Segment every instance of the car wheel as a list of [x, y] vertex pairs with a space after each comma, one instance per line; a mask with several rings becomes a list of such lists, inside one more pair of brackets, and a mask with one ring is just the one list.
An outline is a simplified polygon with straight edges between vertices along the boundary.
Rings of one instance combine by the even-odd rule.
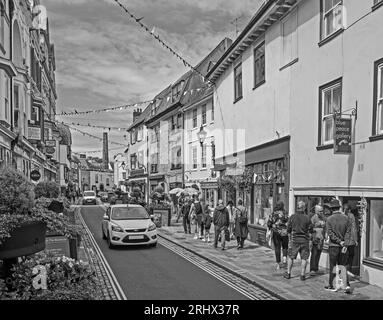
[[157, 242], [154, 243], [149, 245], [149, 247], [156, 247], [157, 246]]
[[108, 239], [107, 238], [104, 232], [103, 227], [102, 230], [102, 239], [104, 240]]
[[111, 241], [110, 235], [108, 233], [107, 242], [108, 240], [108, 245], [109, 249], [113, 249], [114, 247], [114, 246]]

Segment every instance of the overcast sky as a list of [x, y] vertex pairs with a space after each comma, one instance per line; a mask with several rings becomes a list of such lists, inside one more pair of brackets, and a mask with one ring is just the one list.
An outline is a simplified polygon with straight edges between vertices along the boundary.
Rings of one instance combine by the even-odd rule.
[[[58, 92], [57, 113], [96, 109], [149, 100], [188, 70], [182, 63], [141, 28], [112, 0], [43, 0], [42, 2], [47, 8], [50, 28], [51, 40], [55, 45], [56, 61], [56, 79]], [[155, 32], [176, 51], [194, 66], [202, 59], [225, 37], [235, 39], [235, 26], [229, 22], [240, 16], [239, 29], [243, 28], [264, 0], [192, 0], [188, 1], [176, 0], [121, 0], [133, 14], [143, 18], [142, 22], [150, 28], [155, 27]], [[119, 127], [127, 127], [131, 124], [132, 116], [129, 111], [120, 111], [73, 117], [59, 117], [60, 121]], [[102, 143], [72, 131], [73, 143], [72, 150], [76, 152], [98, 150], [102, 149]], [[109, 140], [125, 143], [124, 132], [111, 131]], [[102, 137], [102, 129], [76, 127], [81, 130]], [[110, 158], [123, 149], [110, 152]], [[110, 144], [110, 148], [119, 147]]]

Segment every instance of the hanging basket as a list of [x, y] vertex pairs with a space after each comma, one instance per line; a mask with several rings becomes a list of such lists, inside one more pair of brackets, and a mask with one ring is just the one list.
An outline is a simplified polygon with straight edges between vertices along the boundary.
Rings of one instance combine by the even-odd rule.
[[0, 260], [11, 259], [19, 257], [24, 256], [30, 255], [41, 251], [45, 249], [46, 225], [45, 223], [39, 221], [23, 222], [21, 225], [10, 232], [11, 237], [4, 241], [0, 246]]

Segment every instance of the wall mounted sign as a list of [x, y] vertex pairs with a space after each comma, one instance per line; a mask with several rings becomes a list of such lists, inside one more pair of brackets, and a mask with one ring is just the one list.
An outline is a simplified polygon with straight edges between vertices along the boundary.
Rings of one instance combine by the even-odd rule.
[[40, 180], [41, 176], [40, 172], [37, 170], [33, 170], [32, 172], [31, 170], [30, 176], [31, 180], [36, 181]]
[[351, 154], [351, 147], [352, 125], [352, 119], [346, 119], [337, 117], [335, 118], [334, 135], [334, 154]]

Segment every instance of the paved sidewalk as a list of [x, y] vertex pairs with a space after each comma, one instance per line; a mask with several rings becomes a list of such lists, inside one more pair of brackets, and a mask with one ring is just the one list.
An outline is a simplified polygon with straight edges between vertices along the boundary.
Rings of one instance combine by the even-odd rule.
[[302, 300], [378, 300], [383, 299], [383, 289], [378, 287], [357, 281], [350, 281], [352, 290], [352, 294], [346, 294], [342, 292], [331, 292], [324, 290], [324, 286], [328, 283], [328, 274], [326, 270], [322, 269], [318, 275], [312, 276], [308, 275], [305, 281], [301, 281], [299, 277], [300, 273], [300, 261], [296, 260], [292, 272], [292, 278], [288, 280], [283, 278], [285, 269], [276, 270], [274, 253], [270, 248], [263, 247], [249, 241], [245, 241], [245, 248], [237, 251], [236, 240], [229, 241], [226, 246], [227, 250], [223, 251], [219, 248], [215, 249], [212, 243], [206, 243], [201, 240], [193, 240], [194, 234], [189, 235], [185, 235], [182, 228], [181, 223], [174, 223], [173, 227], [163, 227], [158, 229], [159, 235], [217, 264], [226, 269], [230, 270], [243, 278], [269, 289], [287, 299]]

